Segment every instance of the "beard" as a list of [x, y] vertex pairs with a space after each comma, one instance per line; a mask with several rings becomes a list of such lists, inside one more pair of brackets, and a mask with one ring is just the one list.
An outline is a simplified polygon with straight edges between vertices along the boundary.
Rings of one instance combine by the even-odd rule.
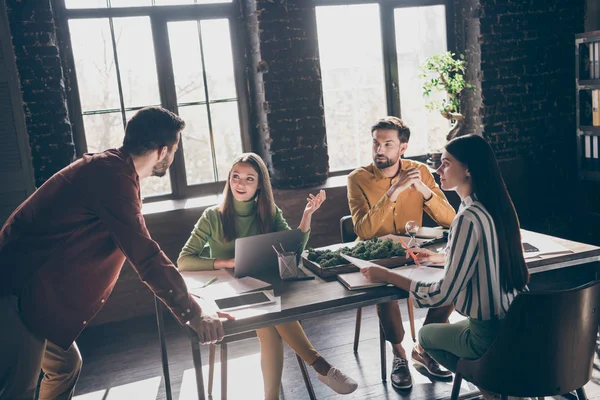
[[166, 158], [159, 162], [153, 167], [151, 176], [161, 177], [165, 176], [171, 164], [172, 159], [169, 159], [167, 156]]
[[380, 160], [382, 159], [377, 160], [378, 155], [373, 156], [373, 160], [378, 169], [384, 169], [392, 166], [397, 162], [397, 158], [395, 161], [391, 158], [383, 156], [385, 160], [385, 161]]

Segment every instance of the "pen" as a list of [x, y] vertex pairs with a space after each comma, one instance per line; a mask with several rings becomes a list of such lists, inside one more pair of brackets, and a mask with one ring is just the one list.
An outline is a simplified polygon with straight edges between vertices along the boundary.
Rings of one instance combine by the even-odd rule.
[[409, 248], [404, 241], [400, 238], [398, 238], [400, 242], [407, 252], [412, 257], [415, 262], [415, 264], [419, 267], [421, 266], [418, 260], [415, 255]]
[[210, 280], [200, 287], [200, 289], [204, 288], [210, 285], [218, 280], [218, 277], [214, 277], [214, 278]]

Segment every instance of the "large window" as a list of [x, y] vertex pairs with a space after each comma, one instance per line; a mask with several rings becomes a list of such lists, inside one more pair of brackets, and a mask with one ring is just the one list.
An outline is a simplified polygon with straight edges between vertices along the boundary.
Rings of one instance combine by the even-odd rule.
[[315, 0], [318, 32], [326, 126], [331, 171], [343, 171], [372, 162], [370, 127], [376, 120], [386, 115], [401, 116], [411, 129], [411, 137], [406, 156], [425, 155], [429, 150], [442, 147], [449, 127], [448, 122], [436, 112], [426, 110], [419, 76], [419, 67], [427, 57], [448, 50], [447, 16], [449, 12], [444, 1], [429, 1], [426, 6], [420, 6], [422, 2], [391, 0], [361, 4], [339, 5], [339, 1]]
[[142, 180], [142, 194], [146, 199], [178, 198], [219, 191], [226, 176], [227, 168], [236, 156], [249, 149], [246, 118], [243, 69], [237, 65], [238, 54], [234, 4], [225, 0], [65, 0], [62, 12], [66, 17], [68, 34], [64, 39], [67, 57], [71, 61], [73, 74], [70, 80], [74, 86], [71, 102], [75, 135], [85, 146], [78, 146], [81, 151], [96, 152], [121, 145], [126, 121], [140, 108], [151, 105], [159, 105], [178, 113], [187, 123], [169, 176]]

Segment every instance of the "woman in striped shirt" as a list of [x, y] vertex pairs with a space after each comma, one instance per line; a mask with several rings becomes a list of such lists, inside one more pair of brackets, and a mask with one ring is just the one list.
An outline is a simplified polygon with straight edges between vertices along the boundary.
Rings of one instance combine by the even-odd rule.
[[468, 318], [455, 324], [431, 324], [422, 327], [419, 333], [419, 342], [425, 351], [446, 368], [454, 372], [459, 358], [478, 359], [485, 353], [495, 338], [500, 325], [511, 303], [519, 292], [526, 290], [529, 276], [523, 256], [518, 218], [500, 172], [497, 161], [491, 148], [485, 139], [474, 134], [457, 138], [448, 143], [442, 156], [442, 164], [436, 172], [440, 175], [441, 187], [446, 190], [456, 190], [462, 201], [459, 210], [450, 227], [446, 254], [438, 254], [426, 249], [411, 249], [421, 262], [429, 262], [445, 266], [445, 275], [440, 281], [432, 283], [414, 281], [381, 267], [372, 267], [361, 270], [371, 281], [385, 281], [410, 292], [416, 304], [421, 307], [437, 307], [454, 304], [456, 311]]

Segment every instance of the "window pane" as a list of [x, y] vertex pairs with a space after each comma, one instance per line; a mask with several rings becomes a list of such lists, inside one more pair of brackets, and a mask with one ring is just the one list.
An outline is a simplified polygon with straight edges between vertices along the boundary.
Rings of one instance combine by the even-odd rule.
[[202, 42], [206, 68], [209, 99], [214, 100], [228, 98], [236, 98], [233, 62], [230, 36], [229, 23], [225, 18], [218, 20], [206, 20], [201, 22]]
[[206, 106], [187, 106], [179, 108], [179, 115], [186, 121], [186, 126], [182, 134], [182, 146], [184, 150], [184, 156], [187, 180], [187, 184], [191, 185], [203, 183], [214, 182], [213, 161], [209, 134], [207, 113]]
[[153, 5], [152, 4], [152, 0], [111, 0], [110, 4], [112, 8], [123, 7], [149, 6]]
[[83, 120], [87, 144], [87, 151], [91, 153], [100, 152], [110, 148], [120, 147], [122, 143], [124, 135], [123, 121], [120, 112], [106, 114], [84, 115]]
[[379, 8], [375, 3], [367, 5], [335, 6], [316, 7], [316, 9], [325, 114], [330, 170], [334, 171], [354, 168], [372, 162], [370, 127], [377, 119], [387, 115]]
[[152, 176], [142, 180], [140, 184], [141, 190], [140, 190], [142, 198], [147, 198], [155, 196], [168, 194], [172, 193], [170, 177], [169, 171], [164, 177], [158, 177]]
[[[418, 77], [419, 73], [419, 68], [429, 56], [442, 53], [447, 50], [447, 42], [445, 6], [439, 6], [413, 7], [396, 9], [394, 13], [395, 23], [401, 112], [403, 119], [411, 130], [411, 137], [406, 155], [420, 155], [428, 153], [431, 149], [442, 149], [446, 142], [445, 137], [449, 128], [449, 123], [436, 111], [430, 111], [425, 108], [426, 100], [423, 96], [423, 79]], [[441, 100], [444, 94], [436, 94], [437, 99]]]
[[232, 161], [243, 152], [240, 130], [238, 107], [238, 102], [228, 102], [226, 103], [211, 104], [210, 106], [214, 136], [218, 173], [218, 180], [223, 181], [227, 179], [227, 174], [231, 166]]
[[197, 21], [185, 21], [183, 22], [172, 22], [168, 23], [169, 40], [173, 67], [177, 98], [179, 103], [205, 101], [204, 85], [202, 75], [202, 66]]
[[107, 8], [107, 0], [65, 0], [65, 7], [69, 9], [75, 9], [96, 8]]
[[83, 111], [111, 109], [120, 110], [116, 70], [114, 61], [112, 44], [108, 19], [87, 19], [83, 20], [69, 20], [69, 26], [81, 103]]
[[136, 17], [134, 18], [114, 18], [115, 41], [116, 39], [121, 82], [123, 89], [125, 107], [133, 107], [160, 104], [160, 97], [159, 93], [154, 51], [149, 17]]

